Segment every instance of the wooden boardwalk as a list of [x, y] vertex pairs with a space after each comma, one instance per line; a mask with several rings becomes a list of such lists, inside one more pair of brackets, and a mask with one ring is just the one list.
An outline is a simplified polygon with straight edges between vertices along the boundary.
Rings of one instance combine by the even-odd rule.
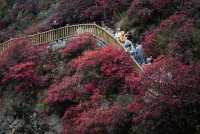
[[[23, 37], [18, 38], [14, 38], [0, 44], [0, 55], [2, 55], [5, 50], [11, 46], [12, 46], [13, 43], [20, 39], [26, 39], [31, 41], [33, 45], [43, 44], [44, 43], [48, 43], [61, 39], [68, 39], [72, 37], [78, 36], [84, 33], [90, 33], [96, 38], [103, 41], [107, 44], [114, 45], [118, 45], [116, 46], [122, 47], [122, 46], [118, 40], [115, 37], [102, 27], [96, 24], [79, 24], [77, 25], [67, 25], [67, 26], [43, 32], [32, 35], [28, 35]], [[142, 70], [141, 66], [132, 58], [135, 64], [135, 67], [140, 70]]]

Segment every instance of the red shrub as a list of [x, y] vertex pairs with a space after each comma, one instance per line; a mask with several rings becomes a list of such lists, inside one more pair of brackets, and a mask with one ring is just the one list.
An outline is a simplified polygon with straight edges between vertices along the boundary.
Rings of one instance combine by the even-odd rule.
[[85, 16], [91, 20], [89, 21], [102, 21], [100, 20], [106, 21], [110, 21], [112, 18], [115, 12], [115, 11], [119, 11], [125, 7], [127, 3], [125, 2], [127, 1], [119, 0], [114, 0], [116, 1], [110, 0], [95, 0], [92, 6], [91, 6], [84, 11], [84, 16]]
[[73, 101], [78, 100], [79, 100], [80, 96], [84, 94], [84, 89], [83, 91], [80, 87], [76, 87], [79, 85], [77, 85], [80, 81], [80, 76], [74, 76], [72, 77], [65, 77], [60, 81], [50, 86], [48, 90], [48, 95], [45, 101], [45, 102], [49, 104], [62, 103], [66, 101], [67, 100]]
[[[12, 44], [11, 47], [7, 48], [0, 57], [0, 74], [2, 78], [4, 74], [8, 71], [10, 67], [18, 63], [18, 61], [16, 57], [21, 54], [21, 53], [20, 49], [21, 51], [24, 47], [24, 44], [22, 45]], [[20, 47], [21, 46], [23, 47]]]
[[101, 67], [100, 69], [105, 76], [112, 77], [125, 77], [125, 75], [131, 73], [133, 71], [132, 64], [133, 62], [129, 56], [124, 53], [124, 51], [118, 48], [114, 48], [111, 46], [109, 46], [101, 50], [99, 54], [101, 55], [100, 60]]
[[158, 10], [159, 10], [165, 7], [171, 3], [173, 1], [171, 0], [150, 0], [151, 3], [153, 7], [153, 9]]
[[182, 22], [184, 22], [186, 18], [187, 20], [187, 16], [186, 12], [182, 11], [183, 12], [177, 12], [173, 15], [169, 16], [169, 18], [166, 18], [168, 19], [162, 21], [160, 24], [160, 29], [163, 30], [165, 29], [166, 30], [173, 27], [172, 26], [174, 27], [172, 28], [177, 28], [174, 26], [182, 24]]
[[[189, 127], [184, 128], [184, 132], [192, 129], [192, 124], [196, 125], [196, 123], [200, 121], [194, 122], [190, 122], [187, 116], [189, 113], [192, 119], [198, 116], [199, 97], [200, 98], [199, 94], [200, 90], [199, 91], [200, 72], [197, 68], [199, 67], [199, 64], [191, 65], [192, 66], [185, 65], [179, 62], [172, 58], [168, 58], [166, 57], [155, 61], [152, 65], [145, 69], [145, 73], [141, 81], [142, 86], [145, 90], [145, 93], [143, 97], [137, 98], [133, 104], [129, 106], [129, 110], [135, 114], [135, 117], [133, 117], [133, 121], [141, 125], [145, 126], [144, 130], [146, 129], [155, 134], [160, 133], [165, 133], [164, 129], [170, 129], [170, 133], [176, 133], [182, 131], [182, 126], [180, 129], [179, 125], [185, 122]], [[173, 123], [176, 124], [176, 127], [168, 126], [169, 123]], [[148, 124], [150, 120], [153, 124]]]
[[79, 56], [85, 51], [92, 49], [93, 49], [97, 46], [94, 39], [93, 40], [93, 36], [90, 34], [84, 34], [74, 39], [72, 39], [68, 42], [67, 43], [66, 47], [61, 51], [62, 57], [66, 59], [67, 60], [72, 59]]
[[[76, 1], [72, 0], [61, 0], [60, 2], [59, 0], [59, 5], [56, 9], [54, 13], [56, 17], [57, 15], [59, 19], [59, 25], [70, 24], [80, 23], [83, 22], [87, 21], [87, 20], [84, 14], [84, 11], [90, 7], [93, 6], [94, 2], [94, 1], [77, 0]], [[72, 15], [73, 13], [73, 17]]]
[[[132, 66], [133, 62], [129, 56], [120, 48], [115, 47], [111, 45], [106, 47], [91, 51], [87, 51], [81, 56], [73, 60], [69, 65], [68, 70], [72, 70], [70, 76], [65, 76], [62, 80], [57, 82], [57, 83], [50, 86], [48, 93], [47, 102], [48, 104], [55, 103], [64, 102], [68, 100], [72, 101], [75, 100], [79, 101], [80, 100], [84, 100], [93, 95], [98, 94], [102, 95], [109, 96], [113, 94], [123, 94], [131, 90], [136, 94], [138, 93], [137, 89], [133, 89], [136, 87], [125, 86], [125, 80], [127, 76], [135, 71]], [[137, 76], [135, 74], [135, 79]]]
[[11, 47], [10, 47], [4, 52], [2, 58], [1, 56], [0, 60], [2, 60], [1, 64], [7, 64], [8, 66], [9, 61], [11, 61], [17, 63], [23, 62], [32, 61], [38, 62], [41, 52], [45, 53], [46, 50], [47, 52], [47, 44], [43, 44], [36, 46], [32, 45], [32, 43], [28, 40], [19, 38], [19, 39], [13, 41]]
[[[120, 133], [124, 133], [128, 132], [127, 126], [129, 121], [128, 115], [126, 110], [119, 106], [107, 106], [109, 107], [96, 108], [84, 109], [84, 111], [77, 109], [77, 107], [72, 108], [67, 110], [64, 117], [64, 130], [63, 134], [75, 134], [79, 133], [84, 134], [92, 134], [96, 133], [101, 134]], [[78, 110], [78, 114], [77, 112]]]
[[25, 62], [27, 63], [23, 63], [17, 64], [9, 69], [9, 71], [6, 75], [2, 80], [2, 84], [7, 85], [12, 84], [13, 88], [17, 91], [23, 91], [27, 89], [32, 88], [37, 85], [38, 78], [35, 73], [34, 70], [35, 66], [33, 62]]
[[144, 38], [144, 42], [142, 43], [147, 44], [154, 44], [156, 40], [156, 34], [158, 33], [154, 32], [150, 32], [146, 33], [146, 36]]
[[188, 63], [189, 62], [187, 58], [188, 57], [192, 58], [193, 60], [192, 50], [195, 45], [194, 44], [196, 43], [192, 43], [193, 34], [195, 30], [195, 24], [194, 19], [189, 18], [187, 14], [188, 13], [181, 11], [183, 12], [177, 12], [173, 15], [169, 16], [166, 20], [161, 21], [159, 28], [156, 28], [146, 33], [144, 37], [143, 44], [144, 50], [148, 56], [152, 56], [155, 58], [161, 54], [168, 54], [181, 57], [180, 60], [186, 63]]
[[122, 49], [113, 47], [114, 46], [109, 46], [104, 48], [93, 51], [86, 52], [83, 56], [77, 59], [72, 62], [72, 68], [75, 68], [77, 73], [83, 74], [82, 78], [84, 82], [91, 82], [95, 83], [96, 88], [102, 90], [100, 91], [105, 93], [110, 91], [109, 90], [113, 92], [118, 92], [118, 90], [123, 85], [121, 85], [125, 79], [125, 76], [134, 71], [133, 68], [132, 63], [133, 63], [131, 59], [128, 55], [126, 55]]
[[128, 89], [130, 90], [128, 92], [131, 94], [142, 96], [144, 95], [144, 91], [142, 90], [144, 90], [141, 86], [141, 79], [138, 73], [132, 73], [128, 75], [127, 75], [125, 79], [125, 83], [124, 85], [125, 87], [123, 88]]
[[[184, 128], [184, 131], [192, 130], [191, 129], [196, 126], [191, 126], [193, 123], [196, 125], [196, 121], [192, 123], [187, 121], [189, 120], [187, 116], [191, 111], [190, 116], [192, 118], [196, 118], [198, 115], [198, 111], [197, 113], [199, 103], [199, 87], [198, 83], [200, 80], [199, 70], [197, 68], [200, 66], [197, 64], [190, 66], [184, 65], [176, 60], [169, 58], [163, 58], [156, 60], [149, 68], [145, 69], [145, 73], [141, 81], [142, 85], [142, 88], [146, 89], [144, 96], [140, 96], [136, 98], [133, 104], [129, 105], [129, 111], [134, 113], [133, 119], [135, 131], [133, 132], [141, 131], [137, 129], [141, 127], [144, 131], [148, 130], [149, 131], [156, 134], [161, 133], [165, 133], [165, 129], [170, 129], [170, 131], [170, 132], [175, 133], [179, 132], [183, 129], [178, 126], [184, 121], [189, 127]], [[168, 126], [169, 123], [173, 123], [176, 124], [176, 127]], [[181, 115], [179, 114], [181, 111]]]
[[81, 57], [73, 61], [72, 67], [75, 68], [77, 68], [77, 71], [82, 71], [88, 68], [96, 66], [97, 68], [98, 66], [101, 68], [99, 68], [101, 72], [104, 76], [111, 77], [124, 77], [127, 72], [127, 74], [133, 71], [132, 64], [133, 62], [129, 56], [120, 48], [115, 47], [111, 45], [95, 51], [91, 51], [87, 52]]
[[192, 33], [194, 30], [194, 26], [195, 28], [194, 23], [195, 21], [192, 19], [188, 19], [188, 20], [184, 22], [182, 26], [179, 28], [178, 32], [183, 33], [190, 33], [188, 32]]
[[158, 46], [156, 41], [157, 33], [159, 33], [155, 30], [156, 31], [148, 32], [146, 33], [143, 41], [143, 46], [145, 53], [149, 56], [151, 56], [155, 58], [156, 57], [160, 54], [159, 46]]
[[1, 78], [0, 80], [4, 85], [5, 86], [6, 84], [11, 85], [17, 90], [24, 90], [33, 87], [37, 85], [39, 88], [39, 83], [37, 83], [39, 79], [36, 74], [36, 67], [41, 61], [40, 62], [40, 57], [42, 53], [45, 53], [46, 46], [32, 46], [32, 45], [29, 41], [21, 39], [17, 40], [6, 50], [5, 51], [0, 58], [0, 74]]

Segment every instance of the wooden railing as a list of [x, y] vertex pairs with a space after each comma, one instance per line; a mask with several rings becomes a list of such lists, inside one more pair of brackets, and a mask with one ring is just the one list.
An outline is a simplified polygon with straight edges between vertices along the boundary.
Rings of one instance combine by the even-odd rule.
[[[32, 35], [28, 35], [24, 37], [21, 37], [31, 41], [33, 45], [44, 44], [42, 43], [47, 43], [58, 40], [59, 39], [64, 39], [62, 38], [68, 39], [72, 37], [77, 36], [86, 32], [92, 33], [92, 35], [99, 39], [103, 41], [107, 44], [112, 44], [117, 45], [120, 47], [122, 47], [119, 41], [113, 37], [110, 33], [103, 28], [99, 26], [96, 24], [80, 24], [78, 25], [67, 25], [67, 26], [56, 29], [51, 30], [44, 32], [39, 33]], [[20, 38], [14, 38], [0, 44], [0, 55], [2, 55], [4, 51], [8, 48], [15, 42], [19, 39], [22, 39]], [[140, 65], [133, 59], [137, 68], [142, 69]]]

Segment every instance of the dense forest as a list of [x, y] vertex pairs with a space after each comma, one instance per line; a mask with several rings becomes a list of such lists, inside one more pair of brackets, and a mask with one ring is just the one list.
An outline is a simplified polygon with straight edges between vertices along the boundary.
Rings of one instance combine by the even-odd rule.
[[72, 38], [66, 43], [65, 47], [53, 50], [48, 47], [48, 43], [35, 46], [29, 40], [23, 39], [17, 41], [0, 56], [0, 134], [200, 134], [200, 128], [200, 19], [200, 0], [0, 0], [0, 42], [16, 37], [48, 30], [53, 28], [53, 22], [55, 19], [60, 27], [68, 24], [95, 23], [99, 24], [103, 23], [109, 27], [115, 29], [119, 28], [125, 31], [130, 31], [134, 37], [132, 41], [141, 43], [146, 56], [152, 56], [154, 60], [152, 63], [143, 67], [144, 73], [134, 68], [134, 63], [129, 55], [122, 49], [109, 44], [100, 48], [90, 33], [85, 33], [76, 38]]

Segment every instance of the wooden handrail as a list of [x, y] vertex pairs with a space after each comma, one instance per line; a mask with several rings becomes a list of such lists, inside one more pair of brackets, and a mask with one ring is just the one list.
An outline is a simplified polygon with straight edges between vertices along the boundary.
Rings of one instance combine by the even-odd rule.
[[[122, 44], [107, 31], [102, 27], [99, 26], [99, 25], [92, 23], [94, 24], [87, 24], [69, 25], [65, 26], [60, 28], [54, 29], [47, 31], [31, 35], [28, 35], [24, 37], [20, 37], [23, 38], [25, 38], [31, 41], [33, 45], [44, 44], [42, 43], [47, 43], [61, 39], [66, 38], [64, 39], [69, 39], [70, 37], [77, 36], [83, 33], [87, 32], [91, 33], [96, 37], [108, 44], [119, 45], [117, 46], [124, 48], [120, 45]], [[0, 44], [0, 57], [3, 53], [3, 52], [13, 44], [12, 42], [14, 42], [21, 38], [14, 38]], [[137, 67], [141, 70], [142, 70], [141, 66], [133, 59], [133, 60], [135, 63], [136, 67]]]

